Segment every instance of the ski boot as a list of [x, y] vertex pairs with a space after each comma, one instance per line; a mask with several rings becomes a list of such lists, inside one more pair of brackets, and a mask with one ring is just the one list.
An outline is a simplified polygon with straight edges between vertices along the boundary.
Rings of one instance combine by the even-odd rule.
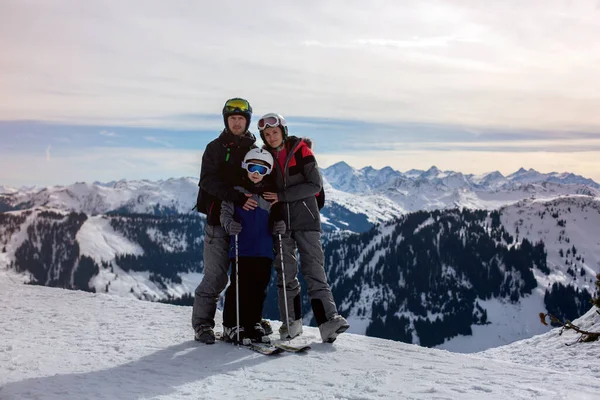
[[289, 340], [294, 338], [302, 334], [302, 319], [297, 319], [288, 325], [283, 323], [279, 330], [280, 338], [282, 340]]
[[248, 337], [250, 338], [252, 342], [265, 343], [270, 343], [270, 339], [268, 335], [267, 335], [263, 326], [262, 323], [259, 322], [249, 329], [248, 330], [247, 338]]
[[263, 318], [260, 322], [260, 325], [261, 323], [263, 330], [264, 328], [265, 335], [269, 336], [269, 335], [273, 334], [273, 330], [271, 325], [269, 321], [264, 319]]
[[[245, 332], [244, 327], [233, 326], [235, 327], [223, 327], [223, 337], [225, 341], [231, 343], [236, 344], [247, 345], [251, 344], [251, 339], [247, 337]], [[239, 341], [238, 338], [238, 331], [239, 333]]]
[[215, 335], [213, 330], [212, 327], [208, 326], [201, 326], [195, 331], [195, 335], [194, 339], [202, 343], [209, 344], [214, 344], [215, 342]]
[[349, 327], [349, 325], [345, 318], [337, 314], [319, 326], [319, 328], [322, 340], [325, 343], [333, 343], [336, 339], [338, 335], [346, 331]]

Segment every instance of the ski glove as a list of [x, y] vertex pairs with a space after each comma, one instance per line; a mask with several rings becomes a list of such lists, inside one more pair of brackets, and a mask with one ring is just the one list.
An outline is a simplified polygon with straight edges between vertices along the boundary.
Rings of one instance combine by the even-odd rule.
[[284, 234], [286, 230], [286, 225], [284, 221], [282, 220], [274, 222], [272, 232], [275, 235], [280, 234]]
[[225, 228], [228, 234], [233, 235], [237, 235], [242, 231], [242, 227], [241, 223], [236, 221], [231, 221], [233, 222], [230, 222], [226, 228]]

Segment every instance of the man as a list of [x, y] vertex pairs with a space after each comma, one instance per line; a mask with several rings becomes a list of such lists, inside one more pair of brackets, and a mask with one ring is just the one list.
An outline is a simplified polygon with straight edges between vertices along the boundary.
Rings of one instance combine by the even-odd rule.
[[221, 201], [229, 201], [248, 211], [256, 208], [258, 203], [250, 198], [252, 194], [243, 194], [233, 188], [239, 185], [243, 175], [242, 162], [246, 153], [255, 146], [256, 138], [248, 130], [251, 121], [252, 109], [248, 101], [240, 98], [233, 98], [226, 102], [222, 111], [225, 127], [220, 136], [207, 145], [202, 158], [197, 207], [199, 212], [206, 214], [207, 219], [204, 242], [204, 276], [195, 291], [192, 319], [192, 326], [195, 332], [195, 340], [208, 344], [215, 343], [214, 326], [214, 318], [219, 295], [226, 287], [228, 281], [229, 255], [229, 235], [220, 224]]

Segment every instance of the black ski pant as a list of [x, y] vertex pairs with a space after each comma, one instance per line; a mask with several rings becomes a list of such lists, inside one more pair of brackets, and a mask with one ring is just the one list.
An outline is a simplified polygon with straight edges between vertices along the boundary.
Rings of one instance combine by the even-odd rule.
[[[249, 331], [253, 328], [255, 324], [261, 322], [264, 302], [266, 297], [267, 289], [270, 279], [273, 260], [265, 257], [238, 257], [239, 269], [239, 284], [240, 308], [239, 312], [240, 316], [240, 326]], [[223, 314], [223, 326], [231, 328], [237, 325], [236, 318], [236, 263], [234, 258], [231, 262], [231, 268], [230, 283], [225, 294], [225, 300]]]

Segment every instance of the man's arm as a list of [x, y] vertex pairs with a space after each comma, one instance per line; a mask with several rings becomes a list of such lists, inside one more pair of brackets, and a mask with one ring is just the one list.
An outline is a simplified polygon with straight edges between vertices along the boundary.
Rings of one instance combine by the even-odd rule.
[[202, 158], [202, 162], [199, 187], [208, 193], [223, 201], [230, 201], [242, 205], [246, 200], [246, 196], [234, 189], [232, 182], [228, 182], [222, 179], [219, 175], [219, 170], [220, 164], [225, 160], [220, 160], [219, 153], [218, 143], [211, 143], [206, 148]]

